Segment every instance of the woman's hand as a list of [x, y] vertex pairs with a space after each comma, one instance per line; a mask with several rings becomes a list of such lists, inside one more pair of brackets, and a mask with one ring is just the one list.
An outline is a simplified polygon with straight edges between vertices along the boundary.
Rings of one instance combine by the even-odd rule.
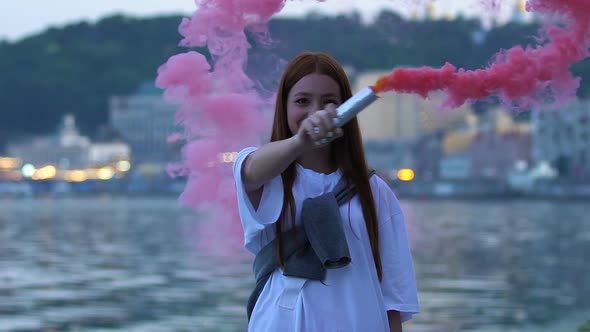
[[337, 117], [336, 106], [335, 104], [327, 104], [325, 109], [316, 111], [310, 114], [307, 118], [302, 121], [299, 129], [296, 135], [299, 137], [306, 150], [315, 148], [324, 147], [337, 138], [341, 137], [343, 133], [342, 129], [335, 126], [334, 122]]

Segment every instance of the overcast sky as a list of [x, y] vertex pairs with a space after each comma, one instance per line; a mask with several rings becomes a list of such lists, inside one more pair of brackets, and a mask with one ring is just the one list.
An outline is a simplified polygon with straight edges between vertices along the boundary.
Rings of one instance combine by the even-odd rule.
[[[194, 0], [98, 0], [94, 1], [80, 0], [0, 0], [0, 39], [16, 40], [30, 34], [41, 31], [50, 26], [61, 26], [66, 24], [83, 20], [89, 20], [94, 21], [102, 17], [116, 13], [122, 13], [137, 16], [150, 16], [174, 13], [190, 16], [196, 9]], [[461, 12], [468, 16], [489, 14], [494, 13], [502, 17], [507, 17], [514, 6], [515, 0], [329, 0], [322, 2], [311, 0], [289, 0], [280, 15], [291, 16], [301, 15], [311, 11], [331, 14], [335, 14], [357, 10], [367, 19], [383, 8], [391, 8], [406, 16], [423, 9], [426, 3], [432, 1], [438, 15], [444, 15]], [[492, 3], [501, 3], [500, 8], [495, 7]]]

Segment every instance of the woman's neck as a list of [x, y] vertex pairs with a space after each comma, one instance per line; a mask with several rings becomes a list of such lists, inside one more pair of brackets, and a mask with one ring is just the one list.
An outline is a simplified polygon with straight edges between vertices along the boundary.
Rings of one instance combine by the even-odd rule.
[[332, 161], [330, 150], [330, 145], [322, 148], [312, 150], [300, 156], [296, 161], [303, 167], [315, 171], [315, 172], [329, 174], [335, 172], [337, 169], [337, 165]]

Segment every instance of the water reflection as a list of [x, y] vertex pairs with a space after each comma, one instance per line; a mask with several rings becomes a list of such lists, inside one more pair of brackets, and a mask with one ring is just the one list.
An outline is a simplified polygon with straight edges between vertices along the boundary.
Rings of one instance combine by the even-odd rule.
[[587, 203], [579, 202], [568, 203], [536, 202], [519, 201], [515, 202], [504, 201], [500, 202], [414, 202], [405, 204], [412, 233], [423, 313], [418, 316], [410, 331], [520, 331], [520, 326], [536, 323], [536, 331], [554, 331], [550, 324], [568, 314], [590, 307], [590, 287], [586, 280], [590, 267], [583, 261], [590, 251], [590, 224], [586, 221]]
[[[0, 331], [245, 331], [245, 303], [253, 284], [249, 255], [240, 252], [229, 261], [199, 253], [199, 220], [186, 211], [180, 210], [173, 199], [117, 199], [105, 197], [100, 199], [42, 200], [0, 200], [0, 257]], [[586, 281], [590, 269], [584, 260], [590, 250], [590, 224], [586, 221], [587, 203], [517, 202], [439, 202], [404, 202], [416, 265], [422, 312], [405, 330], [412, 332], [435, 331], [519, 331], [531, 323], [548, 323], [572, 312], [590, 308], [590, 286]], [[537, 326], [536, 331], [554, 331]]]
[[185, 223], [198, 223], [194, 218], [185, 218], [173, 200], [104, 200], [1, 201], [0, 208], [4, 213], [0, 222], [0, 320], [0, 331], [32, 331], [49, 330], [68, 331], [240, 331], [245, 324], [243, 304], [252, 285], [249, 257], [243, 256], [229, 264], [221, 265], [210, 257], [202, 256], [193, 250], [194, 244], [181, 232], [188, 227]]

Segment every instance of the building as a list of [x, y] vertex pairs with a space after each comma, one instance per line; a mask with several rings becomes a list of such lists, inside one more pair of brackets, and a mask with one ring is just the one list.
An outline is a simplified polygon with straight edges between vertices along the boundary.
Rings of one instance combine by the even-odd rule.
[[66, 114], [56, 134], [52, 136], [34, 138], [30, 140], [9, 144], [7, 148], [8, 155], [19, 158], [24, 163], [31, 164], [36, 167], [43, 167], [49, 165], [65, 170], [72, 169], [83, 169], [96, 166], [98, 167], [113, 164], [122, 160], [129, 160], [130, 154], [129, 146], [121, 142], [112, 142], [92, 143], [89, 138], [80, 134], [76, 126], [74, 116], [70, 114]]
[[[441, 178], [465, 178], [469, 177], [485, 179], [505, 178], [513, 167], [519, 162], [529, 164], [531, 160], [530, 152], [531, 146], [530, 123], [515, 122], [511, 113], [502, 106], [498, 106], [481, 113], [478, 118], [470, 118], [466, 128], [446, 132], [442, 140], [442, 151], [443, 157], [440, 174]], [[469, 174], [464, 172], [469, 168]]]
[[381, 174], [386, 175], [393, 179], [396, 179], [397, 170], [404, 168], [414, 168], [415, 162], [411, 144], [406, 142], [384, 141], [371, 141], [364, 144], [365, 153], [369, 167], [375, 170]]
[[[441, 133], [467, 127], [472, 120], [473, 115], [468, 105], [452, 110], [445, 110], [441, 108], [444, 96], [441, 92], [434, 92], [426, 99], [414, 94], [389, 92], [382, 95], [380, 99], [371, 105], [357, 116], [362, 134], [366, 153], [369, 164], [380, 171], [389, 173], [400, 168], [416, 168], [416, 177], [428, 179], [438, 176], [438, 171], [441, 155]], [[354, 91], [358, 91], [368, 86], [374, 85], [378, 78], [389, 73], [383, 71], [365, 73], [357, 76], [354, 85]]]
[[90, 144], [89, 138], [81, 135], [76, 128], [74, 116], [69, 114], [64, 117], [63, 123], [60, 126], [56, 135], [44, 137], [37, 137], [30, 140], [8, 144], [7, 151], [8, 155], [18, 157], [25, 163], [29, 163], [35, 166], [55, 165], [61, 168], [83, 168], [89, 163], [88, 152]]
[[[374, 103], [358, 115], [359, 125], [365, 142], [372, 141], [403, 140], [412, 140], [416, 139], [419, 133], [419, 113], [420, 105], [417, 98], [413, 95], [389, 93], [382, 96], [381, 99]], [[386, 72], [373, 72], [358, 75], [353, 90], [356, 92], [368, 86], [374, 85], [378, 78], [388, 73]]]
[[574, 102], [563, 109], [545, 109], [533, 113], [533, 135], [532, 158], [537, 163], [547, 161], [556, 166], [560, 176], [578, 178], [590, 178], [590, 100]]
[[152, 84], [144, 83], [135, 95], [125, 96], [114, 96], [110, 98], [110, 124], [131, 148], [132, 157], [135, 163], [165, 164], [171, 161], [178, 160], [179, 148], [168, 143], [168, 138], [173, 134], [179, 132], [179, 128], [175, 122], [178, 106], [169, 103], [164, 100], [160, 91], [155, 89]]
[[[467, 126], [468, 119], [472, 114], [469, 104], [456, 109], [446, 110], [441, 108], [444, 96], [442, 92], [432, 92], [426, 100], [415, 94], [389, 92], [382, 95], [380, 99], [358, 115], [359, 124], [365, 142], [374, 141], [402, 140], [411, 141], [417, 140], [420, 136], [433, 134], [442, 130], [448, 130], [460, 128]], [[354, 91], [358, 91], [368, 86], [374, 85], [378, 78], [390, 72], [370, 72], [357, 76], [354, 86]]]
[[517, 163], [522, 162], [528, 163], [530, 161], [531, 139], [530, 135], [517, 132], [506, 133], [486, 132], [480, 132], [474, 139], [469, 148], [469, 154], [472, 159], [471, 164], [472, 166], [471, 177], [481, 179], [506, 179]]
[[413, 146], [413, 154], [416, 158], [414, 167], [416, 178], [423, 180], [432, 180], [440, 177], [440, 168], [443, 157], [442, 145], [443, 133], [441, 132], [421, 136], [415, 143]]
[[129, 145], [123, 142], [100, 142], [96, 143], [92, 143], [89, 147], [88, 152], [88, 158], [89, 166], [102, 166], [112, 164], [122, 160], [129, 161], [131, 157], [131, 153]]
[[460, 154], [456, 154], [443, 159], [440, 162], [439, 173], [439, 177], [443, 179], [462, 180], [470, 178], [472, 174], [472, 157], [465, 153]]

